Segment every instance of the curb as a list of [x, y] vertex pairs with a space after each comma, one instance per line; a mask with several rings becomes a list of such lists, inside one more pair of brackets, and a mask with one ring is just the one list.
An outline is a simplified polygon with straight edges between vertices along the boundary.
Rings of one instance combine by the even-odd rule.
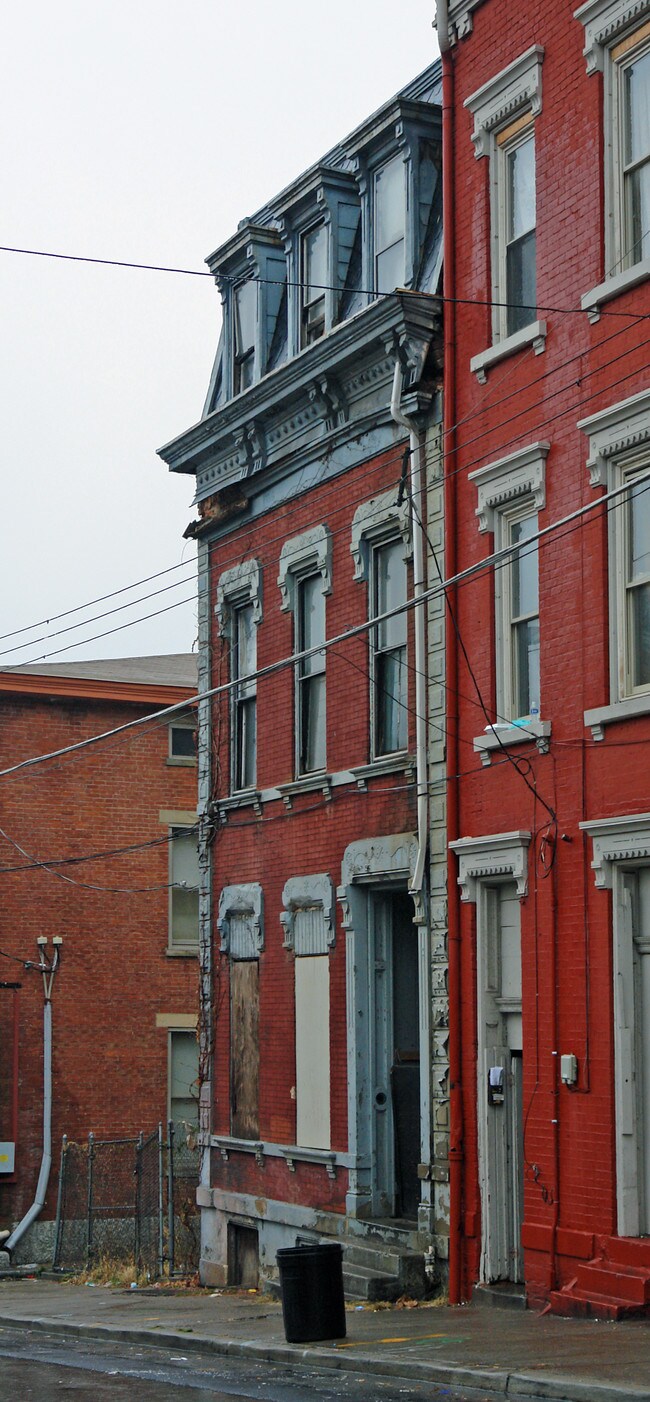
[[560, 1374], [542, 1377], [533, 1372], [513, 1372], [390, 1358], [377, 1359], [376, 1355], [355, 1351], [354, 1355], [311, 1346], [284, 1344], [264, 1344], [254, 1340], [217, 1339], [207, 1336], [116, 1325], [83, 1324], [42, 1317], [30, 1319], [20, 1316], [0, 1315], [0, 1328], [22, 1328], [78, 1339], [93, 1339], [175, 1349], [187, 1354], [208, 1354], [337, 1371], [370, 1373], [376, 1376], [429, 1382], [480, 1394], [481, 1399], [506, 1399], [510, 1402], [648, 1402], [647, 1387], [587, 1382]]

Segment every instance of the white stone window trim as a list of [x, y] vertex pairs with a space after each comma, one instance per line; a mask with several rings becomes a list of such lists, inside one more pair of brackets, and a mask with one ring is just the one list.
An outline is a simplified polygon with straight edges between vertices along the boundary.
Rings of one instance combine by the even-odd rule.
[[596, 887], [603, 889], [613, 889], [614, 867], [616, 863], [638, 864], [650, 861], [650, 812], [642, 814], [619, 816], [613, 818], [580, 822], [579, 827], [591, 837], [593, 846], [593, 859], [590, 866], [594, 872]]
[[281, 548], [277, 583], [281, 594], [281, 607], [283, 611], [293, 611], [294, 605], [296, 580], [303, 576], [319, 573], [322, 579], [322, 591], [327, 595], [332, 593], [332, 547], [331, 532], [327, 526], [319, 524], [298, 536], [286, 541]]
[[480, 756], [482, 765], [486, 767], [490, 765], [493, 751], [533, 742], [541, 754], [547, 754], [550, 748], [551, 722], [529, 717], [522, 725], [499, 723], [486, 729], [485, 733], [473, 738], [473, 750]]
[[474, 128], [472, 138], [477, 159], [492, 154], [492, 136], [519, 114], [529, 109], [533, 118], [541, 112], [542, 98], [542, 65], [545, 51], [541, 45], [533, 45], [497, 75], [484, 84], [465, 100], [464, 105], [474, 117]]
[[470, 371], [476, 374], [478, 382], [482, 384], [486, 383], [488, 370], [496, 364], [516, 353], [532, 346], [535, 356], [545, 351], [547, 332], [547, 321], [538, 319], [509, 336], [505, 337], [484, 351], [478, 353], [470, 359]]
[[611, 276], [582, 296], [581, 301], [581, 309], [587, 313], [588, 321], [593, 324], [600, 319], [600, 308], [604, 304], [627, 291], [632, 289], [650, 278], [650, 256], [629, 268]]
[[248, 957], [255, 957], [264, 950], [263, 891], [260, 883], [242, 883], [222, 888], [219, 899], [217, 926], [221, 940], [221, 952], [230, 954], [234, 957], [243, 957], [233, 952], [231, 945], [230, 921], [232, 916], [250, 916], [253, 953]]
[[477, 903], [480, 882], [510, 880], [515, 882], [518, 898], [524, 898], [527, 894], [527, 874], [528, 852], [532, 833], [522, 830], [515, 831], [472, 838], [466, 837], [448, 844], [458, 859], [459, 869], [457, 881], [461, 891], [461, 900], [466, 903]]
[[253, 604], [253, 616], [255, 624], [259, 626], [262, 620], [262, 569], [257, 559], [249, 559], [224, 571], [219, 578], [217, 585], [215, 611], [220, 633], [225, 638], [232, 638], [233, 615], [236, 610], [249, 604]]
[[323, 936], [322, 947], [310, 953], [327, 954], [335, 942], [334, 899], [334, 887], [331, 875], [320, 874], [289, 878], [285, 884], [282, 894], [283, 909], [280, 915], [280, 920], [284, 935], [282, 947], [296, 951], [297, 956], [301, 951], [296, 947], [295, 930], [295, 917], [297, 911], [318, 907], [322, 913]]
[[[645, 390], [577, 423], [589, 440], [588, 468], [590, 485], [611, 490], [623, 484], [627, 471], [639, 460], [640, 473], [650, 469], [650, 390]], [[608, 534], [610, 695], [607, 704], [584, 711], [584, 724], [591, 728], [594, 740], [604, 740], [606, 726], [614, 722], [627, 720], [650, 713], [650, 689], [625, 695], [626, 684], [627, 656], [623, 602], [624, 588], [622, 558], [622, 511], [620, 507], [610, 513]]]
[[[537, 441], [468, 474], [468, 479], [476, 485], [478, 502], [475, 512], [480, 533], [489, 532], [496, 534], [495, 545], [499, 549], [503, 543], [504, 525], [518, 505], [532, 513], [544, 509], [546, 502], [546, 461], [551, 445], [546, 441]], [[509, 724], [504, 720], [499, 720], [482, 734], [473, 738], [474, 752], [480, 755], [483, 766], [491, 764], [491, 751], [534, 741], [540, 753], [548, 753], [551, 730], [551, 723], [532, 716], [525, 724]], [[506, 647], [503, 600], [504, 573], [500, 570], [495, 579], [495, 641], [500, 675], [504, 675], [505, 667], [500, 659]]]
[[619, 73], [619, 60], [611, 53], [617, 43], [628, 34], [632, 37], [650, 18], [650, 0], [590, 0], [574, 12], [574, 18], [585, 27], [585, 54], [587, 75], [603, 72], [603, 110], [604, 140], [605, 266], [610, 270], [601, 283], [582, 296], [581, 305], [591, 323], [599, 319], [602, 305], [650, 278], [650, 255], [628, 268], [619, 267], [626, 257], [624, 246], [624, 203], [619, 155], [621, 147]]
[[492, 308], [492, 345], [470, 359], [470, 369], [481, 383], [486, 383], [488, 369], [504, 359], [532, 346], [536, 356], [545, 350], [547, 323], [538, 319], [508, 335], [505, 284], [505, 201], [506, 158], [513, 145], [521, 141], [523, 133], [514, 134], [506, 141], [506, 129], [520, 118], [530, 117], [530, 132], [542, 106], [542, 66], [545, 51], [541, 45], [533, 45], [503, 70], [468, 97], [464, 104], [474, 118], [472, 137], [476, 158], [490, 157], [490, 229]]
[[352, 523], [350, 548], [354, 563], [354, 580], [360, 581], [369, 579], [371, 550], [373, 545], [395, 532], [401, 536], [404, 546], [405, 558], [409, 559], [412, 555], [412, 540], [408, 498], [398, 505], [396, 491], [394, 489], [375, 496], [362, 503], [355, 512]]
[[537, 511], [544, 509], [546, 503], [545, 486], [545, 466], [551, 443], [539, 440], [468, 474], [468, 480], [475, 483], [478, 495], [478, 504], [475, 512], [480, 532], [494, 532], [497, 513], [517, 499], [529, 497]]
[[650, 0], [589, 0], [574, 12], [574, 18], [585, 27], [585, 42], [584, 53], [588, 75], [605, 70], [607, 50], [623, 35], [625, 30], [635, 25], [639, 25], [650, 16]]

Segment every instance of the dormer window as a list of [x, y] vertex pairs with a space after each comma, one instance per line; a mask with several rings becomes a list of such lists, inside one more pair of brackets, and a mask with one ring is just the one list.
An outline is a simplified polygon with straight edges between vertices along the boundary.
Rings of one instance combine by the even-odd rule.
[[374, 284], [376, 293], [391, 292], [405, 283], [405, 171], [403, 157], [397, 156], [381, 167], [374, 175]]
[[328, 266], [327, 228], [321, 223], [310, 229], [302, 236], [301, 247], [301, 319], [300, 340], [301, 348], [310, 345], [325, 333], [325, 296]]
[[255, 349], [257, 314], [257, 283], [251, 278], [236, 287], [234, 292], [233, 345], [234, 382], [233, 387], [235, 394], [241, 393], [251, 386], [255, 378]]

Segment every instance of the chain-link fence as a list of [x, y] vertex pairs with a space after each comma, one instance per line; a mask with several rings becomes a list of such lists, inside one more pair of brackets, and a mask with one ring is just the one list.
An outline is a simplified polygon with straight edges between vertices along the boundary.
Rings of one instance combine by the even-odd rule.
[[97, 1140], [90, 1133], [87, 1143], [75, 1143], [64, 1137], [62, 1143], [53, 1268], [65, 1270], [90, 1269], [103, 1260], [132, 1265], [150, 1279], [197, 1270], [199, 1257], [199, 1217], [196, 1201], [199, 1162], [197, 1150], [188, 1146], [185, 1135], [178, 1135], [170, 1121], [166, 1140], [161, 1125], [146, 1138], [142, 1132], [136, 1139]]

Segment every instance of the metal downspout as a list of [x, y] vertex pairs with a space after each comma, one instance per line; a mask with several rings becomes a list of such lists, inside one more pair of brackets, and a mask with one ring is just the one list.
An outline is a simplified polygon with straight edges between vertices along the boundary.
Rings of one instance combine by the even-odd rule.
[[[443, 464], [445, 491], [445, 573], [452, 578], [457, 570], [456, 513], [456, 476], [452, 469], [456, 450], [455, 277], [453, 164], [454, 160], [454, 77], [449, 28], [448, 0], [437, 0], [436, 22], [442, 61], [443, 153], [444, 355]], [[449, 1239], [449, 1300], [458, 1305], [463, 1299], [462, 1264], [463, 1116], [462, 1102], [460, 912], [455, 858], [448, 847], [448, 973], [450, 1134], [449, 1157], [450, 1199]], [[450, 607], [455, 610], [456, 589], [447, 594], [446, 647], [447, 669], [447, 844], [460, 837], [458, 773], [458, 647]]]
[[423, 887], [428, 834], [428, 788], [426, 659], [426, 623], [424, 594], [424, 521], [422, 448], [420, 434], [410, 418], [400, 409], [402, 393], [402, 371], [398, 357], [395, 364], [391, 403], [391, 415], [394, 421], [408, 430], [410, 439], [409, 470], [413, 543], [413, 591], [416, 602], [414, 608], [415, 654], [416, 765], [418, 850], [415, 869], [409, 891], [413, 894], [421, 892]]
[[34, 1202], [3, 1245], [4, 1250], [11, 1253], [44, 1207], [51, 1166], [51, 1123], [52, 1101], [52, 1003], [47, 997], [44, 1004], [43, 1080], [44, 1084], [43, 1115], [43, 1148], [41, 1164]]

